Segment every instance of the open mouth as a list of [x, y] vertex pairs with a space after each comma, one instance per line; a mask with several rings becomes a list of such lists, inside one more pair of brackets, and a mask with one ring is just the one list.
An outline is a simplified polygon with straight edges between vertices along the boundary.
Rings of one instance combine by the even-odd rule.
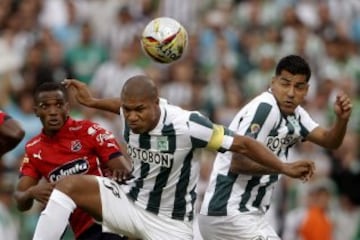
[[56, 119], [51, 119], [48, 121], [48, 125], [51, 126], [58, 126], [60, 124], [60, 120]]

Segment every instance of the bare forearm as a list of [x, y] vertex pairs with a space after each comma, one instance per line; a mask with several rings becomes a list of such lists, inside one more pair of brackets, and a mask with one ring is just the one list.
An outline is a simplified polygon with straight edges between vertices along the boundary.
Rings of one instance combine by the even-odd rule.
[[238, 154], [234, 154], [233, 157], [231, 164], [231, 172], [238, 174], [257, 175], [261, 175], [276, 174], [280, 173], [275, 170], [261, 165], [245, 157]]
[[98, 99], [94, 98], [91, 102], [85, 104], [86, 106], [97, 109], [112, 112], [117, 114], [121, 113], [120, 112], [121, 103], [120, 98], [114, 98], [102, 99]]
[[341, 145], [345, 135], [347, 127], [347, 122], [349, 121], [343, 120], [338, 120], [331, 129], [332, 130], [329, 130], [327, 135], [328, 135], [326, 139], [328, 139], [328, 146], [326, 146], [327, 148], [334, 149], [340, 147], [340, 145]]
[[331, 149], [335, 149], [339, 147], [341, 145], [346, 132], [347, 125], [347, 121], [343, 120], [338, 120], [333, 126], [332, 128], [328, 129], [329, 130], [319, 127], [315, 129], [307, 136], [307, 140], [308, 140], [325, 148]]
[[275, 171], [278, 173], [283, 173], [284, 169], [284, 165], [272, 152], [263, 145], [257, 141], [249, 137], [245, 136], [237, 136], [235, 139], [233, 144], [230, 150], [244, 155], [259, 164]]

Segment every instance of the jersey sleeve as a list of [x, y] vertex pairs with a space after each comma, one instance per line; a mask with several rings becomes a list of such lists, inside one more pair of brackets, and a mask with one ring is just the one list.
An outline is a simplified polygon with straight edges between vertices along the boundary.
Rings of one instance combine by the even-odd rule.
[[270, 132], [279, 121], [277, 121], [278, 117], [276, 112], [269, 103], [260, 102], [262, 103], [250, 105], [242, 110], [235, 118], [233, 122], [231, 123], [230, 128], [234, 130], [237, 134], [244, 135], [251, 137], [260, 141], [265, 141], [266, 137], [268, 136]]
[[188, 121], [188, 125], [192, 144], [194, 148], [209, 148], [207, 149], [223, 152], [227, 151], [231, 147], [233, 140], [234, 133], [226, 127], [212, 123], [209, 119], [196, 112], [191, 113]]
[[97, 124], [92, 124], [87, 130], [87, 135], [94, 149], [100, 160], [100, 162], [105, 163], [111, 159], [119, 156], [122, 154], [120, 146], [116, 140], [114, 134], [109, 131], [103, 128]]
[[37, 179], [41, 179], [42, 177], [41, 173], [39, 172], [34, 164], [35, 159], [32, 159], [31, 154], [27, 153], [25, 153], [24, 157], [20, 166], [20, 176], [28, 176]]
[[319, 126], [319, 124], [312, 119], [305, 109], [301, 108], [299, 110], [300, 118], [299, 116], [300, 122], [300, 129], [301, 127], [300, 133], [303, 138], [306, 138], [309, 133]]

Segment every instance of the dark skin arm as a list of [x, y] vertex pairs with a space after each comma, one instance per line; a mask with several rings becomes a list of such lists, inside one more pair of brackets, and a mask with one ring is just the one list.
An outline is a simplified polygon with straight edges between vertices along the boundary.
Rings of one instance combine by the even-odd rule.
[[344, 93], [339, 93], [336, 98], [334, 106], [334, 110], [337, 117], [336, 121], [333, 126], [329, 129], [325, 129], [321, 127], [318, 127], [309, 134], [306, 139], [314, 143], [329, 149], [336, 149], [341, 145], [345, 135], [347, 127], [348, 122], [351, 115], [352, 110], [352, 106], [351, 99]]
[[120, 114], [121, 101], [120, 98], [97, 99], [92, 96], [90, 91], [86, 84], [77, 80], [73, 79], [67, 79], [63, 81], [63, 83], [67, 89], [68, 88], [72, 90], [77, 101], [81, 104], [88, 107]]
[[130, 177], [132, 170], [132, 164], [131, 160], [127, 157], [123, 156], [121, 156], [114, 158], [110, 159], [107, 163], [107, 165], [111, 172], [112, 178], [113, 179], [120, 182], [124, 181]]
[[20, 211], [24, 211], [28, 210], [32, 207], [34, 200], [36, 200], [43, 204], [46, 204], [55, 185], [54, 183], [42, 182], [39, 183], [39, 180], [33, 178], [28, 176], [21, 176], [14, 192], [14, 197], [16, 201], [17, 207]]
[[[230, 171], [237, 174], [242, 174], [260, 176], [265, 175], [278, 174], [281, 172], [279, 172], [274, 169], [267, 167], [261, 165], [242, 155], [235, 153], [234, 153], [232, 158]], [[287, 165], [292, 168], [298, 169], [299, 168], [303, 168], [303, 173], [300, 172], [300, 179], [304, 180], [305, 181], [309, 180], [313, 173], [313, 170], [311, 171], [303, 165], [306, 165], [306, 161], [297, 161], [296, 162], [288, 163], [284, 163]], [[309, 164], [311, 164], [312, 163], [308, 160]]]
[[13, 119], [9, 118], [10, 119], [6, 119], [4, 123], [0, 126], [0, 157], [17, 146], [21, 141], [23, 138], [25, 134], [24, 130], [21, 127], [18, 122]]
[[315, 167], [313, 161], [304, 160], [298, 161], [294, 163], [284, 163], [279, 159], [268, 149], [263, 145], [257, 141], [250, 137], [246, 136], [236, 135], [230, 150], [236, 153], [241, 154], [245, 156], [259, 164], [265, 167], [265, 169], [256, 169], [263, 171], [271, 169], [273, 171], [280, 174], [284, 174], [290, 177], [296, 178], [307, 179], [311, 177], [314, 171]]
[[[255, 140], [248, 137], [238, 135], [235, 139], [233, 144], [230, 150], [244, 155], [254, 160], [260, 164], [272, 168], [279, 173], [283, 173], [289, 176], [296, 177], [303, 177], [305, 168], [308, 172], [311, 176], [314, 166], [310, 161], [302, 163], [305, 166], [294, 169], [287, 165], [282, 163], [273, 153]], [[75, 91], [75, 96], [78, 102], [86, 106], [102, 110], [110, 111], [115, 113], [119, 113], [121, 102], [120, 98], [108, 99], [97, 99], [92, 97], [90, 92], [86, 85], [78, 80], [68, 79], [63, 82], [65, 86]]]
[[241, 174], [254, 175], [258, 176], [270, 174], [276, 174], [280, 173], [273, 169], [266, 167], [263, 166], [240, 154], [234, 152], [231, 163], [231, 169], [230, 167], [231, 172]]

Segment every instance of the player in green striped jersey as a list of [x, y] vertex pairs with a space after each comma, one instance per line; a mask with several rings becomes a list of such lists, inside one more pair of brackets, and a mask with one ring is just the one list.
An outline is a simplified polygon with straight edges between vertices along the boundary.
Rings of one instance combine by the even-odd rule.
[[[240, 110], [231, 123], [229, 128], [239, 134], [250, 136], [265, 145], [283, 161], [287, 162], [288, 149], [301, 140], [307, 140], [324, 147], [332, 149], [340, 146], [345, 134], [352, 107], [349, 97], [343, 93], [339, 93], [334, 106], [337, 120], [332, 128], [327, 130], [319, 126], [300, 105], [306, 96], [309, 86], [308, 82], [311, 75], [310, 67], [304, 59], [295, 55], [289, 55], [280, 60], [276, 68], [276, 75], [272, 80], [270, 89], [256, 97]], [[264, 216], [271, 203], [271, 196], [275, 184], [279, 179], [279, 172], [274, 169], [264, 167], [230, 152], [217, 155], [199, 217], [199, 227], [204, 239], [218, 240], [223, 239], [231, 240], [240, 239], [280, 239], [276, 233], [265, 219]]]
[[[98, 178], [90, 176], [77, 176], [65, 177], [58, 182], [45, 209], [42, 213], [36, 229], [34, 239], [59, 239], [71, 211], [77, 206], [87, 211], [108, 230], [136, 238], [157, 240], [162, 239], [181, 240], [193, 238], [192, 230], [193, 208], [196, 197], [195, 188], [199, 173], [199, 161], [198, 157], [201, 149], [206, 148], [219, 152], [232, 151], [243, 154], [261, 164], [293, 177], [308, 178], [314, 170], [313, 162], [306, 160], [299, 161], [295, 163], [284, 163], [260, 143], [250, 137], [237, 135], [225, 127], [215, 124], [197, 112], [188, 111], [169, 104], [164, 100], [159, 98], [157, 87], [147, 76], [136, 76], [131, 78], [125, 83], [121, 95], [121, 99], [96, 99], [92, 98], [85, 84], [74, 80], [69, 80], [65, 82], [67, 86], [76, 90], [76, 96], [79, 102], [87, 106], [110, 111], [120, 113], [123, 123], [123, 135], [128, 147], [128, 152], [134, 163], [133, 179], [129, 181], [126, 187], [106, 178]], [[52, 229], [51, 236], [45, 229]]]

